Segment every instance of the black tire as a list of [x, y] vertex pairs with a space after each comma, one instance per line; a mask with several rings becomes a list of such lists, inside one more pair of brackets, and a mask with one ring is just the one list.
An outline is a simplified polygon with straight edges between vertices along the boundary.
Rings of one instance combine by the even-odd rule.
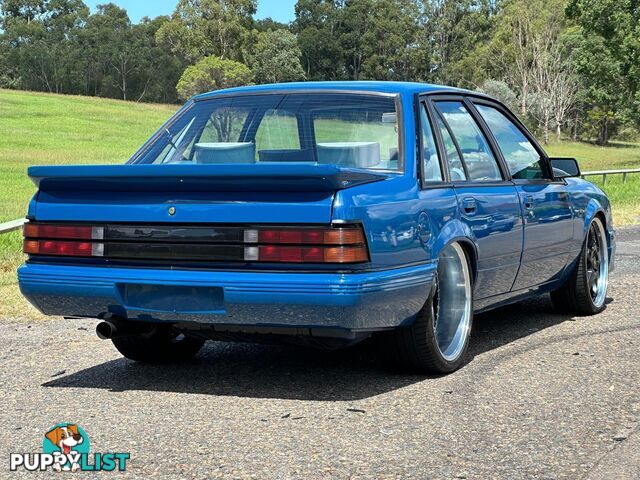
[[[606, 307], [604, 299], [596, 303], [593, 293], [593, 285], [590, 281], [591, 263], [589, 248], [590, 238], [594, 229], [602, 234], [600, 241], [604, 241], [604, 250], [608, 256], [608, 245], [603, 223], [597, 216], [591, 223], [576, 264], [565, 283], [559, 288], [551, 293], [551, 299], [556, 310], [562, 313], [577, 315], [593, 315], [602, 312]], [[606, 267], [606, 271], [608, 276], [608, 258], [605, 258], [602, 267]], [[604, 295], [606, 298], [606, 279], [604, 285]]]
[[444, 272], [437, 274], [432, 290], [425, 304], [414, 321], [410, 326], [398, 328], [388, 334], [387, 338], [383, 340], [388, 352], [397, 365], [403, 370], [414, 373], [443, 374], [452, 372], [460, 368], [464, 363], [473, 321], [472, 278], [468, 259], [462, 248], [458, 244], [454, 244], [464, 257], [464, 264], [467, 274], [466, 285], [469, 304], [466, 331], [459, 347], [459, 352], [452, 358], [446, 358], [439, 345], [434, 325], [437, 318], [437, 310], [441, 304], [439, 278]]
[[121, 337], [113, 338], [112, 341], [117, 350], [126, 358], [143, 363], [174, 363], [187, 361], [196, 355], [205, 343], [203, 339], [186, 336], [174, 331], [169, 326], [159, 325], [147, 334], [139, 334]]

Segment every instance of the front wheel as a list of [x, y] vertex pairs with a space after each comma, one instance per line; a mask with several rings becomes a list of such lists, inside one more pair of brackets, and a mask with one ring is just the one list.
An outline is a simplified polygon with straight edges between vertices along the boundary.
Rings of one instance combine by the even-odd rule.
[[591, 315], [596, 314], [604, 310], [608, 283], [609, 264], [607, 236], [602, 222], [597, 216], [591, 223], [576, 265], [564, 285], [551, 293], [552, 302], [559, 312], [581, 315]]
[[462, 365], [467, 348], [472, 324], [473, 313], [472, 308], [472, 279], [468, 261], [465, 251], [457, 242], [446, 247], [439, 256], [437, 271], [429, 298], [417, 316], [412, 325], [396, 329], [389, 340], [391, 352], [402, 368], [415, 372], [440, 374], [455, 371]]
[[149, 333], [131, 335], [113, 338], [112, 341], [117, 350], [125, 357], [132, 360], [145, 363], [158, 363], [181, 362], [188, 360], [197, 354], [204, 344], [205, 340], [188, 336], [174, 331], [168, 325], [158, 325]]

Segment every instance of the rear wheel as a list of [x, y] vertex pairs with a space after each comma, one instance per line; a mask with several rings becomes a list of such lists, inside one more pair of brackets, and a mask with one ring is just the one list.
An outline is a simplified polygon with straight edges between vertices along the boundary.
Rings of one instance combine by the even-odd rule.
[[582, 315], [590, 315], [598, 313], [604, 310], [608, 283], [609, 263], [607, 238], [604, 226], [600, 218], [596, 217], [591, 223], [576, 265], [565, 284], [557, 290], [551, 293], [551, 298], [554, 305], [560, 312]]
[[436, 276], [428, 299], [412, 325], [395, 329], [390, 339], [392, 355], [402, 368], [423, 373], [448, 373], [457, 369], [462, 365], [467, 348], [472, 324], [472, 282], [468, 259], [463, 248], [459, 244], [455, 243], [446, 247], [440, 254]]
[[179, 362], [188, 360], [197, 354], [204, 344], [205, 340], [187, 336], [173, 330], [167, 325], [159, 325], [148, 333], [113, 338], [112, 341], [117, 350], [125, 357], [135, 361], [147, 363], [160, 363]]

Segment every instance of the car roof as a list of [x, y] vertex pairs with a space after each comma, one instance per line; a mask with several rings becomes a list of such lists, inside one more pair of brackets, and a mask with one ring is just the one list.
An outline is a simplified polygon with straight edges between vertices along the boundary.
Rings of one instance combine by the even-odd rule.
[[238, 87], [223, 89], [201, 94], [193, 97], [198, 100], [213, 97], [218, 95], [259, 93], [280, 91], [285, 92], [289, 91], [312, 90], [360, 91], [396, 94], [423, 94], [439, 92], [446, 93], [476, 93], [471, 91], [452, 87], [432, 84], [413, 82], [385, 81], [320, 81], [316, 82], [299, 82], [268, 84]]

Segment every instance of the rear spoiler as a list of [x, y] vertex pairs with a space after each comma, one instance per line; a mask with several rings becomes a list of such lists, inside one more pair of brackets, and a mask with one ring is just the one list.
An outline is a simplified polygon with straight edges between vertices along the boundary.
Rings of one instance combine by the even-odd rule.
[[271, 191], [275, 192], [290, 191], [311, 191], [324, 192], [341, 190], [362, 184], [379, 181], [388, 178], [386, 174], [336, 166], [289, 162], [287, 163], [227, 164], [223, 165], [138, 164], [81, 166], [36, 166], [28, 168], [28, 175], [36, 186], [42, 191], [121, 191], [125, 192], [138, 191], [191, 191]]

